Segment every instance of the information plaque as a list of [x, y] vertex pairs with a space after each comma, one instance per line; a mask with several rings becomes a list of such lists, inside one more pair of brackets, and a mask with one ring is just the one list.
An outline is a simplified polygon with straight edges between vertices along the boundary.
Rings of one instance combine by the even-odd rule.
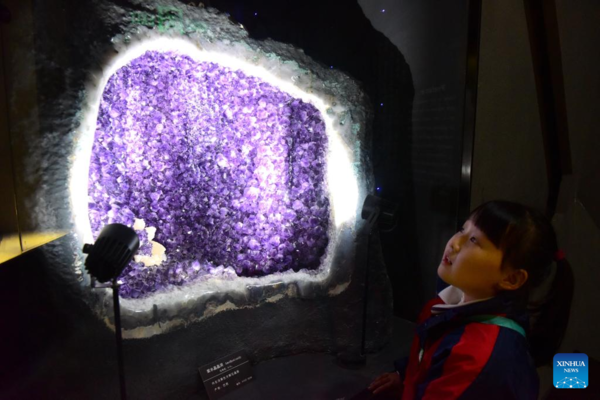
[[199, 368], [199, 372], [203, 381], [206, 390], [211, 400], [217, 399], [247, 383], [253, 379], [251, 366], [249, 360], [244, 351], [239, 351], [232, 354], [214, 361]]

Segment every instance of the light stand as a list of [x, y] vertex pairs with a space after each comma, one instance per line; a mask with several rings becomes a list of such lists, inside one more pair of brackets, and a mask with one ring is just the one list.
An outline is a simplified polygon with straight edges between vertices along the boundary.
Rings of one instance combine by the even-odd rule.
[[113, 298], [114, 313], [115, 327], [115, 331], [117, 348], [117, 352], [119, 375], [121, 398], [122, 400], [126, 400], [126, 389], [125, 380], [124, 365], [122, 347], [122, 335], [120, 314], [119, 291], [120, 286], [118, 282], [116, 277], [112, 280]]
[[380, 198], [373, 195], [368, 195], [365, 199], [361, 213], [361, 217], [366, 221], [366, 225], [365, 229], [367, 236], [366, 263], [365, 272], [365, 280], [363, 302], [363, 316], [362, 327], [361, 350], [361, 357], [364, 359], [366, 355], [366, 341], [369, 279], [369, 273], [370, 267], [369, 263], [370, 257], [370, 245], [372, 233], [377, 224], [381, 232], [390, 232], [396, 227], [397, 223], [399, 206], [395, 203]]
[[95, 286], [95, 279], [102, 283], [112, 280], [114, 314], [119, 376], [121, 399], [127, 400], [122, 345], [122, 339], [119, 296], [119, 286], [118, 277], [131, 260], [139, 248], [139, 239], [135, 231], [125, 225], [117, 224], [111, 224], [104, 227], [94, 245], [85, 244], [82, 252], [88, 254], [85, 264], [88, 271], [92, 277], [92, 288], [104, 288], [108, 286]]

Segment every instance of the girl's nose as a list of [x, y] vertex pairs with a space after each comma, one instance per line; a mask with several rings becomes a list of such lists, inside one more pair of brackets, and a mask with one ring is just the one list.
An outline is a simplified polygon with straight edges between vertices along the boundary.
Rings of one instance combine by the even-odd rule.
[[453, 251], [453, 252], [457, 253], [460, 249], [460, 238], [459, 238], [455, 236], [455, 237], [452, 238], [450, 242], [450, 246]]
[[460, 243], [459, 245], [458, 241], [454, 241], [452, 244], [452, 248], [455, 253], [457, 253], [460, 249]]

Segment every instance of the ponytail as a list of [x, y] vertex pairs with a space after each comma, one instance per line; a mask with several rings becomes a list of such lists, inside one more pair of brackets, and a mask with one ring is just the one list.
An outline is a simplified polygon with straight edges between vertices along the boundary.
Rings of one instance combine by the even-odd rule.
[[531, 351], [536, 367], [551, 364], [554, 356], [558, 350], [564, 338], [569, 319], [574, 287], [574, 276], [570, 263], [562, 256], [556, 261], [554, 275], [547, 278], [550, 282], [550, 286], [542, 297], [538, 299], [530, 299], [528, 306], [530, 317], [530, 331], [529, 340]]

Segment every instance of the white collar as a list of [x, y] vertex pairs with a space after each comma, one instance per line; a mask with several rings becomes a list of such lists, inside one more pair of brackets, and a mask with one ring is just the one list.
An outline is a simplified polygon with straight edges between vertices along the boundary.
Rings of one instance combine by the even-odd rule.
[[464, 295], [463, 291], [456, 287], [451, 285], [441, 291], [438, 295], [442, 300], [445, 304], [437, 304], [433, 306], [431, 310], [432, 314], [438, 314], [443, 312], [448, 309], [484, 301], [491, 299], [492, 297], [465, 302], [464, 299]]

